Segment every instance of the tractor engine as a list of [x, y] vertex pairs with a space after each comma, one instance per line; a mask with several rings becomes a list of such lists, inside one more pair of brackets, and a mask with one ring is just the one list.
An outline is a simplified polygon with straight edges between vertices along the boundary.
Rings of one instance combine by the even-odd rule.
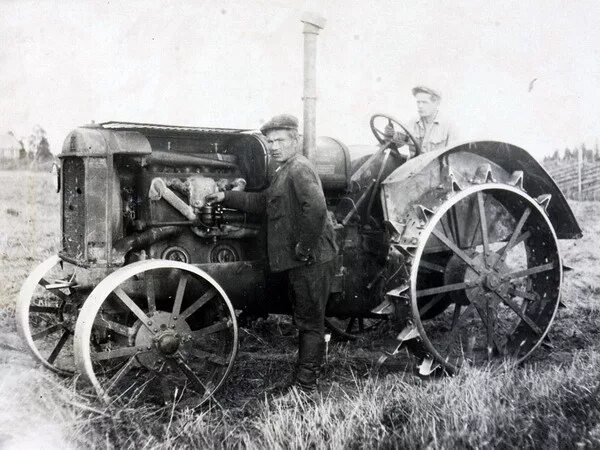
[[[80, 284], [93, 286], [117, 267], [147, 259], [162, 259], [197, 265], [216, 279], [228, 292], [234, 303], [243, 308], [267, 296], [279, 296], [288, 291], [275, 281], [271, 293], [264, 294], [267, 288], [266, 231], [263, 217], [204, 203], [206, 194], [226, 190], [260, 191], [268, 187], [270, 170], [265, 141], [260, 133], [243, 130], [178, 127], [144, 124], [110, 122], [77, 128], [67, 137], [61, 154], [62, 166], [60, 185], [62, 192], [62, 259], [88, 269], [80, 278]], [[320, 151], [315, 163], [332, 210], [347, 191], [350, 169], [350, 162], [347, 148], [333, 138], [318, 138], [317, 143]]]

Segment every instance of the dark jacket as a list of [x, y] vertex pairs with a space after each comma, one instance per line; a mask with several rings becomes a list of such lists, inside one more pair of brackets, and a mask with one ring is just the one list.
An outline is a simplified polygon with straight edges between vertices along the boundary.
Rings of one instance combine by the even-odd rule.
[[320, 180], [313, 166], [304, 156], [297, 154], [289, 159], [277, 170], [269, 187], [261, 193], [253, 193], [233, 191], [225, 191], [224, 206], [252, 213], [262, 214], [267, 213], [267, 234], [269, 263], [272, 272], [279, 272], [307, 264], [296, 258], [295, 247], [298, 242], [304, 250], [309, 250], [312, 262], [317, 263], [328, 261], [334, 258], [337, 252], [337, 246], [332, 222], [327, 211], [325, 199]]

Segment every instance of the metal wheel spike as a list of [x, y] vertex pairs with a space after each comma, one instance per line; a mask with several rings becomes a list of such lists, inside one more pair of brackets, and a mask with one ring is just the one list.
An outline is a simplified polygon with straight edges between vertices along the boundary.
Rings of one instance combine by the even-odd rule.
[[548, 206], [551, 200], [552, 196], [551, 194], [542, 194], [536, 198], [537, 203], [539, 204], [547, 211]]
[[453, 171], [450, 166], [444, 165], [442, 168], [442, 175], [441, 177], [445, 182], [447, 186], [453, 193], [462, 190], [462, 188], [459, 183]]
[[394, 305], [390, 300], [386, 298], [384, 301], [370, 311], [374, 314], [385, 315], [389, 315], [394, 313], [395, 309]]
[[430, 357], [426, 357], [418, 367], [420, 376], [427, 376], [431, 375], [434, 371], [441, 367], [440, 364], [434, 364], [434, 359]]
[[424, 205], [418, 204], [419, 205], [415, 205], [415, 209], [420, 220], [426, 223], [429, 219], [434, 213], [434, 211]]
[[404, 298], [408, 292], [409, 288], [408, 284], [404, 284], [400, 286], [389, 291], [385, 294], [386, 296], [399, 297]]
[[416, 326], [412, 325], [409, 325], [404, 328], [398, 335], [396, 339], [402, 343], [409, 340], [414, 339], [420, 336], [419, 332]]
[[478, 167], [473, 178], [471, 180], [472, 183], [477, 184], [482, 184], [490, 182], [495, 182], [490, 164], [486, 163]]
[[517, 171], [513, 171], [508, 182], [507, 183], [512, 186], [516, 187], [524, 191], [523, 184], [524, 175], [523, 171], [519, 170]]

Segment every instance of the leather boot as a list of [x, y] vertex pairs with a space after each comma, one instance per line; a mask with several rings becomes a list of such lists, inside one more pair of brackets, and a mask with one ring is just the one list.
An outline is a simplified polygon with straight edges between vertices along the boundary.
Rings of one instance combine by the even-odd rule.
[[306, 391], [314, 391], [317, 387], [317, 380], [324, 360], [325, 348], [325, 344], [323, 336], [313, 332], [300, 332], [299, 337], [299, 346], [298, 361], [296, 375], [296, 384], [302, 389]]

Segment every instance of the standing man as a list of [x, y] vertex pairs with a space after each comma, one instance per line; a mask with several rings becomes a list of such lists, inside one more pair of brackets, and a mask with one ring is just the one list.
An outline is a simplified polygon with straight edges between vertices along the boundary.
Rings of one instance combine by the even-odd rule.
[[[453, 125], [439, 113], [439, 108], [441, 100], [441, 95], [437, 90], [423, 86], [417, 86], [412, 89], [412, 93], [416, 101], [417, 110], [419, 117], [410, 122], [409, 129], [420, 145], [422, 152], [434, 151], [451, 145], [457, 142], [457, 134]], [[403, 132], [395, 132], [393, 125], [388, 124], [385, 129], [385, 136], [392, 139], [396, 144], [412, 143]]]
[[271, 184], [265, 191], [258, 193], [223, 191], [206, 196], [206, 202], [222, 202], [225, 206], [249, 212], [267, 214], [267, 233], [269, 265], [272, 272], [287, 272], [293, 295], [293, 314], [299, 333], [299, 347], [297, 367], [294, 376], [294, 383], [303, 389], [312, 391], [316, 388], [318, 375], [324, 359], [325, 348], [324, 335], [324, 316], [334, 270], [334, 261], [337, 251], [333, 226], [327, 210], [325, 199], [320, 180], [315, 169], [308, 159], [299, 153], [300, 139], [298, 132], [298, 121], [293, 115], [277, 115], [262, 126], [261, 131], [267, 138], [269, 152], [278, 165]]

